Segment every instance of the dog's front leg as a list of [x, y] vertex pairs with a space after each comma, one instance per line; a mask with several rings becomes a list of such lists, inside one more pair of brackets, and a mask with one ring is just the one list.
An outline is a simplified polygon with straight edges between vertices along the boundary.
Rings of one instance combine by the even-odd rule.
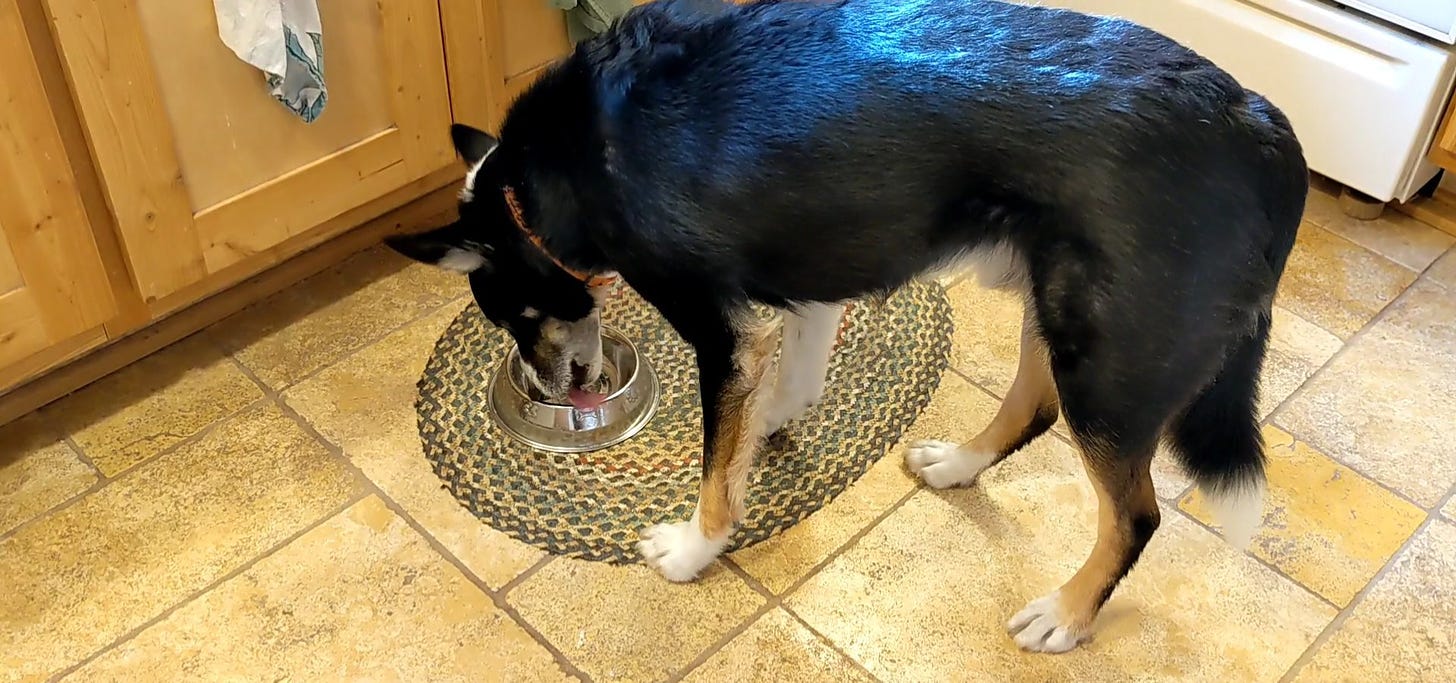
[[747, 481], [753, 458], [765, 434], [761, 405], [776, 344], [777, 325], [766, 323], [734, 324], [726, 321], [709, 331], [685, 336], [694, 344], [699, 368], [703, 418], [704, 447], [698, 504], [690, 521], [657, 525], [644, 530], [638, 549], [647, 563], [673, 582], [691, 581], [729, 545], [731, 534], [744, 515]]

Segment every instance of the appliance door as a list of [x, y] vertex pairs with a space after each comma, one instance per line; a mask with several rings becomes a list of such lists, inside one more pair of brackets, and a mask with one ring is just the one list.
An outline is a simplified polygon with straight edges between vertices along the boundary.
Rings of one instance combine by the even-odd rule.
[[1432, 43], [1359, 15], [1308, 0], [1051, 0], [1043, 3], [1093, 14], [1120, 16], [1159, 31], [1201, 53], [1237, 78], [1243, 85], [1267, 97], [1290, 117], [1311, 169], [1381, 200], [1406, 200], [1438, 170], [1424, 160], [1456, 72], [1456, 60], [1448, 47]]
[[1408, 29], [1433, 37], [1448, 44], [1456, 43], [1456, 3], [1451, 0], [1343, 0], [1342, 4], [1367, 13]]

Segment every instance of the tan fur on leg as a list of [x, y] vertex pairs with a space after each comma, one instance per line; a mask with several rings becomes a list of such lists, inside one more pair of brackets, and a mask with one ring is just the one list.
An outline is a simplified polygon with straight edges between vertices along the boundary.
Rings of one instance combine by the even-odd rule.
[[1151, 530], [1141, 531], [1136, 528], [1139, 520], [1156, 527], [1160, 515], [1149, 468], [1150, 458], [1140, 464], [1087, 461], [1084, 455], [1084, 463], [1098, 498], [1098, 537], [1092, 553], [1079, 571], [1062, 587], [1063, 605], [1074, 622], [1081, 627], [1088, 627], [1117, 584], [1127, 572], [1151, 534]]
[[1045, 344], [1038, 331], [1030, 305], [1024, 312], [1020, 358], [1016, 377], [1011, 388], [992, 421], [974, 439], [963, 445], [934, 440], [918, 441], [906, 452], [906, 466], [929, 486], [940, 489], [971, 484], [980, 473], [1020, 448], [1054, 424], [1059, 414], [1058, 397]]
[[1002, 459], [1048, 428], [1057, 418], [1059, 409], [1057, 391], [1053, 380], [1048, 353], [1035, 322], [1033, 310], [1028, 306], [1023, 317], [1019, 360], [1016, 377], [992, 422], [965, 447], [972, 452], [994, 454], [996, 460]]
[[1056, 592], [1033, 601], [1007, 624], [1023, 649], [1045, 652], [1066, 652], [1088, 637], [1093, 621], [1113, 590], [1134, 564], [1159, 523], [1159, 513], [1149, 469], [1152, 453], [1141, 454], [1130, 459], [1088, 448], [1084, 443], [1083, 450], [1084, 465], [1098, 497], [1098, 537], [1091, 554], [1079, 571]]
[[756, 452], [765, 436], [761, 410], [771, 384], [768, 380], [781, 324], [775, 323], [756, 323], [741, 330], [734, 363], [737, 370], [734, 382], [726, 388], [720, 404], [717, 435], [714, 442], [712, 466], [701, 484], [699, 504], [701, 530], [707, 538], [718, 538], [729, 533], [745, 514], [747, 481]]

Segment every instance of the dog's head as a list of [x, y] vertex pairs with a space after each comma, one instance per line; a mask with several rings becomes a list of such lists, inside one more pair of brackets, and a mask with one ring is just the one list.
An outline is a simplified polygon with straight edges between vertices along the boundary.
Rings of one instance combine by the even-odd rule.
[[506, 194], [505, 172], [495, 155], [499, 141], [485, 133], [461, 124], [451, 128], [455, 146], [469, 168], [461, 195], [457, 222], [425, 233], [388, 238], [388, 246], [414, 260], [467, 274], [475, 301], [487, 319], [513, 336], [527, 369], [526, 375], [548, 399], [568, 401], [580, 408], [594, 408], [603, 397], [594, 389], [602, 370], [599, 290], [561, 267], [534, 244], [520, 225]]

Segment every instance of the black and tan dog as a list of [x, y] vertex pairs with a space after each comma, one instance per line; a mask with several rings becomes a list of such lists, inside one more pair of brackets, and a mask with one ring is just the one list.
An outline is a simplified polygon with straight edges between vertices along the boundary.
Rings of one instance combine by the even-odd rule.
[[[766, 1], [739, 6], [710, 0], [666, 0], [641, 7], [555, 65], [512, 106], [498, 139], [458, 125], [453, 137], [470, 168], [457, 224], [391, 242], [406, 256], [465, 272], [483, 314], [513, 335], [541, 390], [591, 410], [600, 362], [598, 279], [616, 273], [653, 304], [696, 351], [704, 416], [703, 477], [694, 518], [645, 530], [640, 547], [645, 560], [672, 581], [690, 581], [726, 547], [743, 511], [748, 469], [760, 440], [818, 401], [844, 301], [890, 291], [915, 278], [948, 268], [975, 267], [986, 284], [1021, 292], [1026, 303], [1017, 377], [994, 421], [967, 444], [920, 442], [905, 455], [909, 468], [932, 487], [963, 486], [1066, 416], [1100, 503], [1098, 538], [1089, 560], [1060, 590], [1033, 602], [1010, 621], [1017, 643], [1030, 650], [1073, 649], [1160, 523], [1148, 465], [1160, 441], [1168, 443], [1203, 489], [1229, 508], [1229, 528], [1257, 521], [1265, 477], [1255, 403], [1276, 289], [1301, 218], [1307, 187], [1306, 162], [1288, 121], [1276, 108], [1201, 57], [1159, 34], [1120, 20], [984, 0]], [[783, 310], [782, 355], [775, 381], [769, 381], [777, 334], [746, 323], [753, 302]]]

